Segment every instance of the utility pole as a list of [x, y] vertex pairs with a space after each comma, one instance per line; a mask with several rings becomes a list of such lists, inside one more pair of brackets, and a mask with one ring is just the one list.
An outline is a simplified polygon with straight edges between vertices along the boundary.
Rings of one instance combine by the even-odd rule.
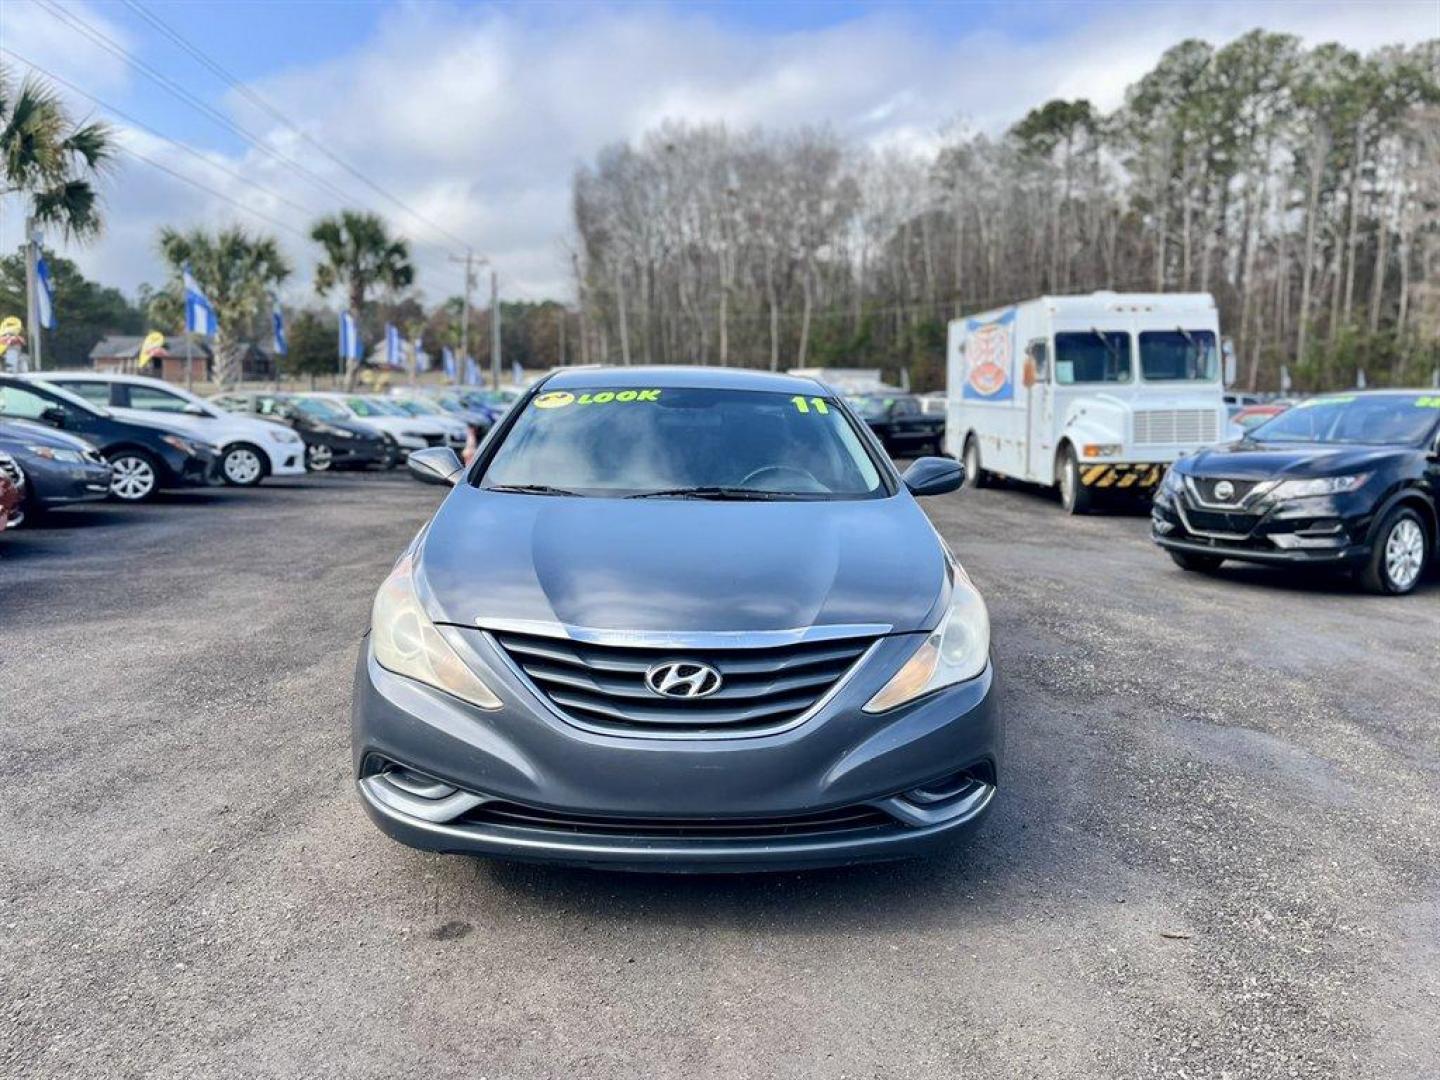
[[501, 316], [498, 299], [498, 275], [492, 267], [491, 276], [491, 351], [492, 389], [498, 390], [500, 385], [501, 361]]
[[473, 290], [478, 284], [474, 269], [489, 262], [485, 257], [476, 257], [472, 249], [467, 249], [464, 258], [449, 255], [449, 261], [464, 265], [465, 280], [460, 349], [461, 353], [457, 373], [463, 382], [463, 367], [469, 354], [469, 339], [468, 335], [472, 306], [471, 298]]
[[26, 324], [29, 335], [29, 358], [30, 370], [41, 371], [41, 336], [37, 318], [38, 306], [36, 302], [36, 291], [38, 286], [35, 270], [35, 259], [38, 243], [38, 238], [34, 218], [26, 218], [25, 225], [25, 234], [22, 252], [25, 262], [26, 284]]

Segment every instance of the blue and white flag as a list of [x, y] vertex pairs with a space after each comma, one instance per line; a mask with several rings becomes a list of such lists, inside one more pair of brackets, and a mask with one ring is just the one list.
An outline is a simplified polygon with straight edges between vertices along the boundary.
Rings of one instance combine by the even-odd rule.
[[218, 321], [211, 303], [200, 289], [192, 274], [188, 262], [182, 268], [185, 298], [186, 328], [188, 332], [197, 333], [207, 336], [212, 336], [218, 331]]
[[457, 377], [456, 361], [452, 350], [448, 347], [442, 347], [442, 365], [444, 374], [450, 381], [455, 381]]
[[403, 365], [402, 343], [398, 329], [392, 324], [387, 323], [385, 328], [386, 340], [386, 361], [389, 365], [398, 367]]
[[465, 359], [465, 383], [471, 385], [478, 385], [480, 381], [479, 371], [478, 366], [472, 357], [467, 356]]
[[430, 356], [422, 349], [422, 339], [416, 338], [412, 340], [411, 344], [417, 372], [427, 372], [430, 368]]
[[288, 344], [285, 334], [283, 313], [277, 298], [272, 300], [272, 320], [274, 352], [278, 355], [288, 355]]
[[44, 258], [37, 245], [35, 258], [36, 296], [37, 318], [41, 327], [51, 330], [55, 328], [53, 297], [53, 285], [49, 270]]
[[523, 368], [519, 360], [512, 362], [512, 381], [516, 386], [520, 385], [523, 378]]
[[348, 311], [344, 311], [340, 313], [339, 324], [339, 357], [343, 360], [353, 360], [358, 361], [361, 357], [361, 349], [358, 328], [353, 314]]

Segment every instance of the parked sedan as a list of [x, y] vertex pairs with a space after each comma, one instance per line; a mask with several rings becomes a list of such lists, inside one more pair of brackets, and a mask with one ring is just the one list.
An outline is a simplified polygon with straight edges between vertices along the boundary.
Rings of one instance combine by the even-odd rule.
[[891, 395], [862, 395], [849, 399], [850, 407], [861, 416], [892, 455], [918, 454], [938, 452], [943, 443], [945, 424], [945, 415], [924, 412], [919, 397], [907, 394]]
[[120, 501], [137, 502], [149, 499], [160, 489], [206, 484], [212, 476], [218, 460], [218, 448], [199, 441], [189, 434], [162, 422], [121, 419], [103, 407], [92, 404], [58, 386], [21, 377], [0, 375], [0, 418], [37, 421], [77, 436], [92, 444], [112, 466], [110, 495]]
[[6, 452], [0, 451], [0, 533], [24, 520], [21, 507], [24, 491], [24, 479], [13, 459]]
[[296, 433], [284, 427], [230, 414], [195, 394], [162, 380], [140, 376], [83, 372], [48, 372], [35, 377], [72, 391], [94, 404], [110, 408], [119, 417], [143, 420], [159, 418], [209, 444], [220, 447], [220, 474], [226, 483], [235, 486], [253, 486], [270, 476], [304, 475], [304, 443]]
[[452, 435], [448, 426], [439, 424], [427, 417], [413, 417], [400, 408], [372, 395], [323, 392], [300, 395], [305, 400], [319, 400], [343, 411], [349, 419], [362, 422], [390, 435], [399, 444], [402, 454], [436, 445], [463, 445], [465, 439]]
[[662, 871], [773, 869], [901, 858], [945, 848], [984, 816], [998, 788], [1001, 728], [985, 603], [915, 500], [958, 488], [964, 468], [950, 459], [920, 459], [901, 477], [846, 407], [814, 380], [727, 368], [568, 369], [542, 383], [466, 471], [448, 447], [419, 451], [410, 471], [454, 487], [381, 586], [358, 657], [352, 712], [353, 762], [362, 804], [380, 829], [399, 841], [428, 850]]
[[26, 496], [24, 510], [31, 513], [62, 506], [107, 498], [110, 489], [112, 469], [94, 446], [82, 439], [34, 421], [2, 419], [0, 423], [0, 451], [8, 456], [25, 482]]
[[346, 410], [323, 399], [282, 393], [234, 391], [214, 396], [210, 402], [228, 412], [246, 415], [293, 429], [304, 441], [307, 470], [321, 473], [335, 466], [377, 466], [389, 469], [400, 462], [400, 448], [393, 438], [370, 425], [354, 419]]
[[1375, 391], [1309, 399], [1253, 430], [1240, 441], [1180, 459], [1169, 470], [1152, 506], [1153, 538], [1183, 570], [1212, 571], [1227, 559], [1269, 564], [1353, 569], [1367, 590], [1387, 595], [1414, 591], [1433, 555], [1440, 526], [1440, 391]]

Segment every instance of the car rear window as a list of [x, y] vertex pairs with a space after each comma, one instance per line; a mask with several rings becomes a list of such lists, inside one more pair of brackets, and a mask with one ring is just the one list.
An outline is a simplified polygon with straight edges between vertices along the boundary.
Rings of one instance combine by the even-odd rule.
[[844, 411], [831, 398], [760, 391], [671, 387], [625, 388], [543, 392], [530, 400], [493, 455], [478, 484], [485, 488], [548, 488], [553, 493], [610, 496], [708, 491], [711, 496], [814, 499], [855, 499], [888, 494], [882, 475]]

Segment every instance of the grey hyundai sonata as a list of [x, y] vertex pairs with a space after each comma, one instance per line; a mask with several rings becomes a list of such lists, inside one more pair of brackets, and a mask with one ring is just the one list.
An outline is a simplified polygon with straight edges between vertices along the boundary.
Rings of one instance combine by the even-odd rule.
[[959, 488], [964, 469], [949, 458], [921, 458], [900, 476], [866, 427], [827, 386], [806, 378], [707, 368], [589, 368], [561, 372], [541, 382], [498, 424], [467, 469], [446, 447], [412, 454], [409, 467], [419, 478], [454, 487], [380, 587], [356, 669], [352, 715], [353, 757], [361, 803], [382, 831], [404, 843], [427, 850], [649, 871], [782, 869], [892, 859], [932, 852], [981, 820], [996, 793], [1002, 736], [985, 603], [913, 498]]

